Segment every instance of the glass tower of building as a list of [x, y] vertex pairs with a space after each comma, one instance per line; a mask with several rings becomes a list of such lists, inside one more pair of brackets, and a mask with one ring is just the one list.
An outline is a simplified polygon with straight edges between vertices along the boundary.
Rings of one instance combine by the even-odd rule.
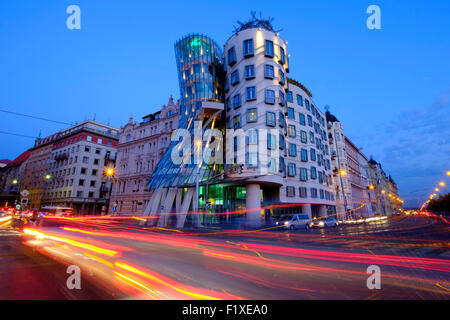
[[[202, 107], [202, 103], [207, 102], [224, 103], [224, 70], [223, 55], [219, 46], [209, 37], [198, 34], [192, 34], [184, 37], [175, 43], [175, 50], [178, 73], [181, 100], [180, 107], [180, 115], [178, 129], [184, 129], [188, 131], [191, 137], [191, 150], [195, 150], [194, 139], [195, 122], [199, 121], [202, 125], [214, 114]], [[207, 180], [215, 175], [219, 174], [222, 169], [223, 165], [195, 164], [193, 153], [190, 161], [184, 161], [180, 164], [175, 164], [172, 158], [172, 153], [183, 153], [177, 149], [180, 141], [172, 141], [169, 148], [157, 166], [148, 186], [150, 190], [168, 187], [186, 187], [195, 185], [197, 173], [196, 166], [200, 166], [198, 174], [200, 182]], [[209, 126], [214, 125], [216, 129], [221, 129], [221, 117], [216, 115], [215, 121], [209, 122]]]

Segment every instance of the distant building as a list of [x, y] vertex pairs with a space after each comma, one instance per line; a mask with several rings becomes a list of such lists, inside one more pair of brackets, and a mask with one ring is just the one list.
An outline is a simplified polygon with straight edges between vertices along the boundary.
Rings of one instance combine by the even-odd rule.
[[331, 166], [333, 170], [333, 183], [336, 194], [337, 216], [338, 220], [345, 220], [348, 214], [355, 208], [353, 203], [352, 190], [348, 174], [349, 170], [348, 159], [347, 160], [345, 137], [342, 123], [333, 115], [327, 110], [326, 115], [329, 145], [331, 154]]
[[103, 176], [103, 172], [106, 168], [115, 166], [116, 148], [119, 137], [119, 129], [90, 120], [88, 120], [60, 132], [51, 143], [51, 156], [47, 159], [47, 147], [42, 146], [42, 159], [36, 157], [36, 161], [48, 161], [46, 170], [41, 170], [38, 166], [34, 167], [33, 172], [44, 184], [40, 203], [41, 207], [53, 205], [73, 207], [75, 214], [99, 214], [106, 211], [109, 204], [110, 190], [112, 182]]
[[24, 182], [21, 186], [21, 191], [25, 190], [29, 192], [28, 198], [28, 208], [35, 209], [40, 209], [41, 205], [41, 201], [43, 194], [46, 181], [45, 179], [50, 161], [52, 151], [53, 143], [58, 137], [60, 133], [57, 133], [42, 139], [36, 139], [34, 147], [29, 149], [30, 153], [27, 169], [25, 172]]
[[17, 203], [19, 203], [20, 197], [20, 190], [24, 180], [25, 172], [27, 168], [30, 151], [27, 150], [20, 155], [12, 161], [2, 168], [2, 174], [0, 178], [0, 206], [13, 206]]
[[12, 161], [8, 159], [1, 159], [0, 162], [0, 168], [3, 168], [4, 167]]
[[134, 122], [131, 117], [126, 125], [120, 128], [120, 138], [117, 147], [117, 155], [116, 178], [114, 184], [110, 204], [110, 213], [125, 214], [142, 215], [145, 208], [152, 194], [147, 191], [147, 185], [152, 174], [171, 142], [171, 135], [174, 129], [178, 126], [180, 102], [174, 102], [171, 96], [167, 105], [163, 106], [161, 110], [157, 112], [143, 117], [141, 123]]

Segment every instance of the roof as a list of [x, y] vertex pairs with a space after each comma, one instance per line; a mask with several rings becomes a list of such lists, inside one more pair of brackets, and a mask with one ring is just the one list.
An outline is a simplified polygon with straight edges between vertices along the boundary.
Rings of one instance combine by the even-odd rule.
[[30, 155], [30, 151], [28, 150], [21, 154], [16, 158], [13, 161], [9, 162], [7, 166], [5, 167], [9, 167], [18, 166], [27, 160], [29, 160], [28, 159]]
[[332, 114], [328, 111], [327, 110], [325, 114], [327, 122], [339, 122], [339, 120]]
[[9, 164], [11, 161], [12, 160], [6, 159], [0, 159], [0, 163], [7, 164]]

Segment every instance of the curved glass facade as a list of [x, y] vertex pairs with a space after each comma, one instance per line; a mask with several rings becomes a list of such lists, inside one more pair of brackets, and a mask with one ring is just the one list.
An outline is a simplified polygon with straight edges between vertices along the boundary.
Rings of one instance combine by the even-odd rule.
[[[193, 34], [184, 37], [175, 43], [175, 50], [180, 90], [180, 115], [178, 128], [188, 130], [191, 136], [192, 145], [190, 150], [195, 150], [193, 144], [195, 121], [203, 121], [208, 115], [204, 114], [201, 102], [205, 101], [224, 102], [223, 82], [224, 76], [224, 64], [222, 50], [211, 38], [198, 34]], [[174, 164], [171, 157], [172, 152], [179, 142], [174, 140], [159, 163], [149, 183], [149, 190], [164, 187], [180, 187], [195, 184], [196, 176], [196, 165], [192, 159], [189, 163]], [[200, 181], [204, 181], [220, 172], [222, 166], [201, 164], [200, 173]], [[216, 127], [220, 126], [218, 122], [213, 121]]]

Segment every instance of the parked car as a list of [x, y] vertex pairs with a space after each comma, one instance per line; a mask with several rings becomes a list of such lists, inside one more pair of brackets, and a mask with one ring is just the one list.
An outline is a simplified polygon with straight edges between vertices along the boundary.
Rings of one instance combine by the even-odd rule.
[[309, 228], [309, 224], [311, 220], [307, 214], [289, 214], [281, 217], [276, 220], [275, 224], [281, 227], [277, 229], [287, 229], [291, 230], [298, 229], [304, 229], [308, 230]]
[[321, 218], [313, 220], [310, 224], [310, 227], [315, 228], [335, 227], [336, 227], [340, 224], [339, 223], [334, 217], [327, 217], [325, 218]]

